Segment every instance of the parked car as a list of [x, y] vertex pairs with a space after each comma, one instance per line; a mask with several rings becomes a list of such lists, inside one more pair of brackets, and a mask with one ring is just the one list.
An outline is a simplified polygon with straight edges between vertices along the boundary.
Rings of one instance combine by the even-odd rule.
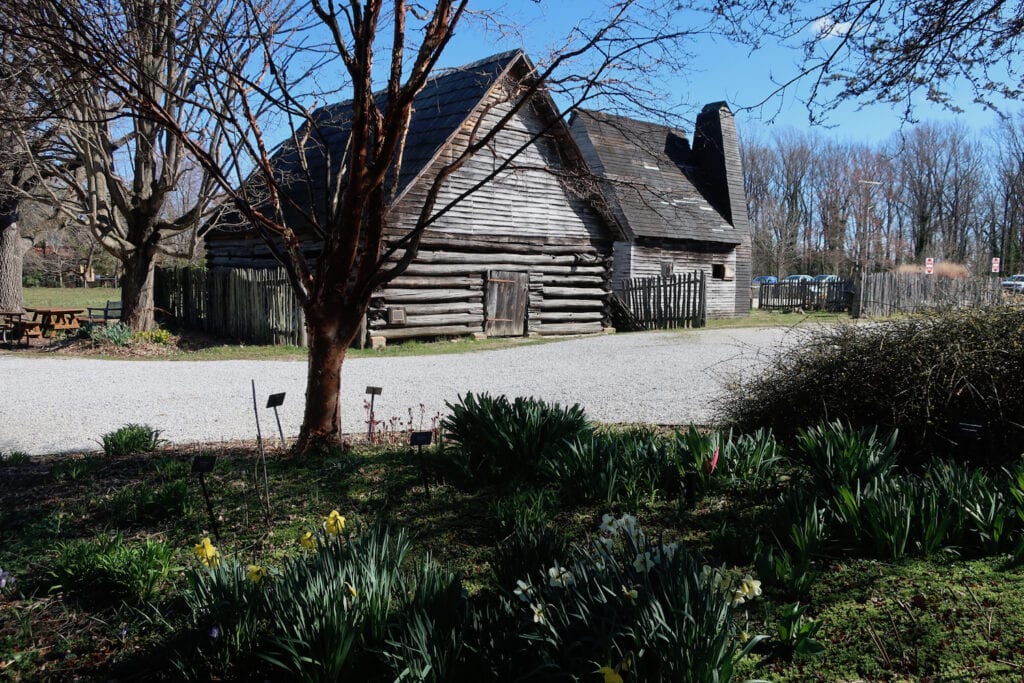
[[812, 276], [804, 274], [793, 274], [785, 277], [782, 281], [784, 283], [791, 283], [810, 282], [814, 280]]
[[774, 284], [778, 283], [778, 277], [771, 275], [759, 275], [752, 278], [752, 285], [770, 284]]
[[825, 283], [838, 282], [842, 280], [840, 276], [832, 274], [821, 274], [813, 277], [813, 281], [817, 283]]
[[1002, 290], [1013, 293], [1024, 293], [1024, 274], [1016, 274], [1001, 282]]

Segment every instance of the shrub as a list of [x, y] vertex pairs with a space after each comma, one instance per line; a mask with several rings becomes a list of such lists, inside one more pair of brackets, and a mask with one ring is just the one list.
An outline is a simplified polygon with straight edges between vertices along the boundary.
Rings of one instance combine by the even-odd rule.
[[151, 452], [166, 441], [160, 439], [161, 431], [148, 425], [131, 423], [124, 426], [114, 431], [103, 435], [101, 442], [105, 455], [110, 456], [121, 456], [144, 452]]
[[57, 543], [56, 557], [49, 572], [52, 590], [72, 591], [89, 600], [108, 600], [112, 597], [135, 605], [151, 600], [174, 570], [172, 549], [159, 541], [147, 539], [140, 544], [130, 544], [118, 535], [107, 539], [70, 541]]
[[90, 325], [86, 332], [93, 343], [97, 345], [109, 344], [114, 346], [121, 347], [127, 346], [133, 337], [133, 332], [127, 324], [120, 322], [116, 322], [103, 325]]
[[[1024, 309], [995, 308], [954, 310], [864, 326], [836, 326], [809, 333], [751, 379], [735, 389], [721, 408], [726, 422], [742, 431], [761, 427], [770, 428], [783, 440], [792, 439], [800, 428], [829, 420], [841, 420], [856, 427], [876, 427], [883, 432], [899, 430], [901, 464], [921, 468], [930, 458], [954, 455], [960, 460], [993, 469], [1010, 464], [1020, 456], [1024, 435], [1024, 364]], [[965, 424], [981, 425], [979, 430], [969, 427]]]
[[442, 428], [464, 474], [484, 481], [501, 483], [534, 479], [538, 476], [542, 463], [547, 459], [558, 457], [566, 449], [566, 443], [578, 438], [590, 429], [584, 411], [577, 405], [566, 407], [531, 398], [517, 398], [511, 402], [504, 396], [494, 398], [487, 394], [476, 395], [468, 393], [456, 403], [446, 403], [451, 414], [442, 422]]

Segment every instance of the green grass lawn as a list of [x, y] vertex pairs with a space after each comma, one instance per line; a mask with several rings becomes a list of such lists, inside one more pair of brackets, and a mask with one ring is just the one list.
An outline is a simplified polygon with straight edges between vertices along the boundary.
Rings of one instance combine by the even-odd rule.
[[102, 308], [108, 300], [120, 301], [121, 295], [120, 289], [106, 288], [59, 288], [27, 287], [22, 289], [25, 306], [30, 307], [77, 308], [85, 309], [89, 307]]

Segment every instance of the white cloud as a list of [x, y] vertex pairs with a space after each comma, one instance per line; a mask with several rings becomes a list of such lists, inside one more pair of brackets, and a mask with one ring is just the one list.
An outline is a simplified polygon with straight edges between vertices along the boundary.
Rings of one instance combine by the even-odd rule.
[[832, 38], [846, 35], [850, 30], [852, 26], [852, 22], [836, 22], [829, 17], [823, 17], [816, 20], [812, 25], [812, 29], [817, 36], [821, 38]]

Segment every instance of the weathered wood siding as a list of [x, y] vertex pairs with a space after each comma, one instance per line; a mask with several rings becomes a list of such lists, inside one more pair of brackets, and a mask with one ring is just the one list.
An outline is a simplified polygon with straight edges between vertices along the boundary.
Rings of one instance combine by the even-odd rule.
[[[653, 245], [633, 244], [629, 252], [631, 278], [645, 278], [662, 275], [662, 263], [673, 263], [673, 273], [700, 271], [704, 273], [706, 286], [706, 313], [708, 318], [726, 318], [745, 314], [736, 311], [737, 289], [740, 285], [736, 278], [730, 279], [715, 278], [713, 265], [717, 264], [735, 269], [737, 264], [737, 250], [715, 251], [723, 246], [710, 243], [689, 243], [691, 244]], [[749, 297], [749, 283], [744, 288], [744, 294]], [[616, 280], [614, 287], [619, 288], [622, 280]], [[620, 267], [617, 262], [615, 269], [617, 275]]]
[[[416, 258], [405, 273], [374, 295], [368, 316], [369, 334], [390, 339], [483, 333], [486, 325], [486, 280], [488, 271], [507, 271], [526, 274], [530, 283], [526, 316], [525, 333], [545, 335], [596, 333], [608, 325], [605, 299], [610, 289], [610, 229], [588, 200], [573, 193], [553, 172], [567, 166], [551, 134], [529, 141], [545, 130], [541, 115], [529, 107], [515, 116], [490, 149], [477, 154], [447, 180], [437, 199], [437, 210], [455, 204], [425, 232]], [[394, 228], [387, 233], [393, 239], [400, 237], [416, 220], [430, 184], [441, 166], [467, 145], [476, 120], [475, 114], [463, 125], [455, 139], [420, 179], [399, 199], [392, 212]], [[495, 124], [510, 109], [497, 92], [483, 107], [482, 129]], [[489, 176], [501, 162], [525, 144], [526, 148], [512, 165], [465, 199], [456, 200], [461, 194]], [[388, 322], [404, 317], [404, 323]]]

